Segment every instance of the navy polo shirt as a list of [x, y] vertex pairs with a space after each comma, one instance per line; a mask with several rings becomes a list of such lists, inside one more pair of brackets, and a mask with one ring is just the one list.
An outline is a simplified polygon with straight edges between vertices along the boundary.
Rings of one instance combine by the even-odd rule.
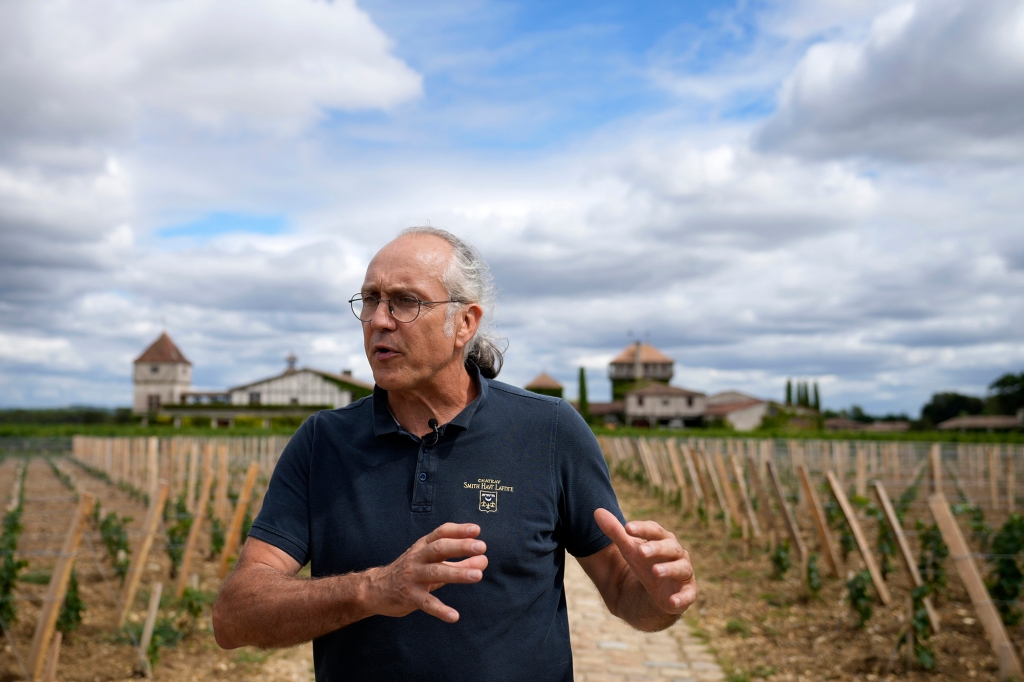
[[468, 367], [479, 388], [479, 396], [444, 427], [435, 446], [432, 434], [423, 440], [401, 428], [388, 410], [386, 392], [376, 387], [373, 395], [339, 409], [319, 412], [304, 423], [283, 452], [250, 535], [282, 549], [302, 564], [310, 563], [313, 577], [338, 575], [390, 564], [420, 538], [446, 522], [479, 524], [489, 563], [479, 584], [447, 584], [432, 593], [459, 612], [460, 620], [452, 625], [418, 610], [402, 618], [372, 616], [314, 640], [314, 660], [317, 682], [345, 680], [572, 680], [572, 663], [563, 576], [566, 550], [578, 558], [590, 555], [611, 543], [593, 520], [594, 509], [604, 507], [623, 519], [598, 444], [588, 426], [567, 402], [483, 378], [472, 364]]

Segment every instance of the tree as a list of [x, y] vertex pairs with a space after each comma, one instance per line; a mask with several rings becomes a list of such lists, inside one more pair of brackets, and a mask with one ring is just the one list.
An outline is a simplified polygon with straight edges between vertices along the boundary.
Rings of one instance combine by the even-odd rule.
[[1008, 372], [996, 380], [988, 387], [991, 394], [989, 401], [993, 412], [1000, 414], [1015, 414], [1019, 409], [1024, 408], [1024, 371], [1017, 375]]
[[787, 379], [786, 383], [785, 396], [785, 404], [790, 407], [793, 403], [792, 384], [791, 379]]
[[954, 392], [934, 393], [931, 401], [922, 407], [921, 416], [922, 420], [928, 422], [933, 426], [952, 418], [963, 414], [972, 415], [981, 414], [984, 409], [984, 401], [977, 397], [965, 395]]
[[820, 412], [821, 408], [820, 396], [818, 383], [819, 382], [815, 381], [813, 387], [813, 408]]
[[579, 411], [585, 421], [590, 422], [589, 406], [587, 392], [585, 369], [584, 367], [579, 367]]

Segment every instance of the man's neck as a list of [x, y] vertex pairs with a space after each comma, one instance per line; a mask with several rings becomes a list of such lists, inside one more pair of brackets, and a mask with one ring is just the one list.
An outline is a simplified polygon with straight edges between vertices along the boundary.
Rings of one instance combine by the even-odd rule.
[[479, 392], [479, 388], [464, 366], [460, 365], [455, 368], [445, 370], [435, 375], [428, 385], [407, 390], [388, 392], [388, 406], [393, 416], [404, 429], [421, 437], [432, 431], [428, 421], [433, 418], [440, 424], [446, 424], [456, 417], [464, 408], [476, 398]]

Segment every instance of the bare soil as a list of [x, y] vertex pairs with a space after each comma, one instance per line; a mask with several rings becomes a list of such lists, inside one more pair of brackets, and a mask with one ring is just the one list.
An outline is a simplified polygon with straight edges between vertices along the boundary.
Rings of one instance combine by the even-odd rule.
[[[136, 678], [137, 649], [114, 631], [117, 617], [116, 598], [121, 589], [98, 530], [90, 523], [76, 561], [81, 597], [86, 607], [81, 626], [66, 638], [61, 653], [57, 678], [63, 682], [103, 682]], [[268, 653], [250, 647], [224, 652], [213, 639], [207, 606], [195, 631], [173, 647], [161, 649], [160, 660], [154, 670], [154, 679], [175, 682], [192, 682], [202, 680], [279, 680], [307, 682], [313, 678], [311, 645]], [[44, 574], [51, 571], [76, 506], [72, 491], [65, 487], [42, 458], [30, 459], [22, 520], [24, 527], [17, 554], [31, 563], [23, 574]], [[18, 583], [18, 617], [4, 645], [0, 655], [0, 682], [23, 680], [33, 634], [46, 584]], [[133, 548], [138, 539], [146, 508], [123, 491], [92, 476], [66, 461], [61, 465], [101, 502], [104, 515], [108, 510], [131, 516], [130, 537]], [[158, 535], [148, 559], [146, 572], [129, 621], [137, 623], [143, 619], [150, 588], [157, 581], [164, 582], [166, 595], [173, 587], [165, 539]], [[212, 600], [219, 585], [215, 562], [207, 560], [209, 536], [201, 537], [201, 561], [195, 568], [200, 575], [200, 586]], [[9, 459], [0, 464], [0, 498], [5, 504], [14, 481], [15, 462]], [[175, 617], [176, 609], [171, 598], [162, 599], [161, 616]]]
[[[798, 561], [780, 580], [772, 578], [772, 565], [762, 543], [756, 541], [748, 557], [744, 557], [743, 542], [739, 537], [726, 539], [721, 520], [710, 520], [710, 529], [650, 496], [636, 484], [616, 476], [615, 485], [625, 514], [631, 519], [650, 518], [675, 532], [690, 555], [698, 579], [699, 599], [686, 615], [686, 620], [697, 633], [708, 640], [724, 669], [736, 680], [767, 678], [779, 682], [790, 680], [923, 680], [933, 681], [998, 680], [998, 664], [951, 559], [947, 559], [948, 588], [935, 603], [941, 619], [941, 631], [927, 642], [934, 650], [938, 661], [934, 672], [907, 666], [904, 647], [897, 654], [896, 645], [907, 626], [910, 599], [909, 576], [901, 566], [886, 582], [893, 596], [890, 606], [873, 603], [873, 614], [864, 629], [856, 627], [857, 619], [846, 600], [846, 576], [864, 568], [855, 551], [841, 572], [843, 580], [828, 576], [823, 561], [819, 561], [823, 584], [819, 598], [809, 598]], [[803, 537], [810, 551], [817, 552], [817, 540], [806, 527]], [[876, 521], [861, 520], [874, 548]], [[1019, 651], [1023, 635], [1019, 627], [1009, 633]]]

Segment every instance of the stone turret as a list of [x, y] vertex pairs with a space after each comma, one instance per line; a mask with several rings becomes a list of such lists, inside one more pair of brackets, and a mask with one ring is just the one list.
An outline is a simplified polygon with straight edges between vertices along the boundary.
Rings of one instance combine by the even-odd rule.
[[181, 403], [182, 395], [190, 389], [192, 376], [192, 363], [187, 359], [164, 331], [134, 362], [133, 382], [134, 386], [133, 413], [138, 414], [145, 414], [158, 411], [162, 405]]

